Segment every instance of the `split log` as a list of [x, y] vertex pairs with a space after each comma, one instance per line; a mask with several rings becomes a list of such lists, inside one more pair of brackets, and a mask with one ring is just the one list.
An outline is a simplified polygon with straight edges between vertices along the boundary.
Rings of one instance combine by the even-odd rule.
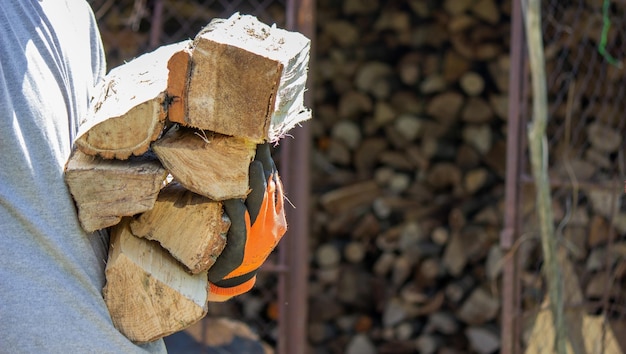
[[184, 329], [202, 318], [207, 313], [208, 295], [208, 280], [206, 271], [196, 275], [189, 275], [172, 256], [160, 247], [158, 243], [135, 237], [131, 233], [128, 219], [123, 221], [112, 229], [109, 256], [105, 273], [106, 279], [103, 295], [115, 327], [129, 339], [138, 343], [149, 342]]
[[108, 159], [127, 159], [131, 154], [141, 155], [149, 149], [150, 143], [158, 138], [165, 124], [167, 102], [168, 70], [167, 63], [174, 54], [189, 46], [189, 40], [159, 48], [111, 70], [95, 91], [98, 96], [92, 99], [87, 119], [80, 127], [75, 144], [83, 152], [90, 155], [98, 155]]
[[80, 151], [75, 149], [66, 164], [64, 177], [73, 198], [76, 204], [78, 217], [82, 227], [86, 232], [91, 232], [117, 224], [123, 216], [131, 216], [149, 210], [153, 207], [162, 186], [167, 175], [167, 171], [163, 168], [156, 158], [142, 157], [131, 158], [125, 161], [115, 160], [106, 160], [99, 157], [86, 155]]
[[350, 210], [361, 207], [365, 205], [371, 205], [376, 198], [381, 195], [381, 191], [375, 181], [366, 181], [355, 185], [326, 193], [321, 198], [321, 203], [328, 212], [335, 214], [340, 214]]
[[490, 328], [474, 326], [465, 329], [466, 338], [468, 338], [470, 346], [474, 351], [480, 354], [488, 354], [492, 353], [496, 351], [500, 348], [500, 340], [498, 335], [496, 331]]
[[481, 288], [477, 288], [469, 296], [457, 313], [459, 319], [471, 325], [481, 325], [495, 318], [498, 314], [500, 307], [500, 303], [499, 298], [493, 296]]
[[220, 255], [226, 244], [226, 234], [230, 226], [230, 221], [223, 211], [222, 203], [211, 200], [187, 190], [177, 183], [172, 182], [162, 190], [153, 208], [140, 215], [131, 221], [130, 226], [132, 232], [135, 236], [157, 241], [175, 258], [180, 262], [194, 275], [209, 269], [215, 262], [216, 258]]
[[217, 201], [235, 198], [243, 198], [247, 195], [249, 188], [249, 165], [255, 156], [256, 145], [249, 140], [185, 128], [172, 128], [153, 144], [153, 150], [163, 165], [174, 177], [183, 186], [191, 191]]
[[191, 69], [188, 80], [186, 95], [187, 108], [184, 117], [176, 116], [169, 119], [180, 124], [223, 134], [244, 137], [258, 143], [265, 141], [276, 141], [297, 124], [311, 117], [311, 113], [303, 104], [309, 56], [310, 41], [301, 34], [265, 25], [252, 16], [246, 16], [236, 13], [228, 19], [215, 19], [195, 37], [191, 57]]

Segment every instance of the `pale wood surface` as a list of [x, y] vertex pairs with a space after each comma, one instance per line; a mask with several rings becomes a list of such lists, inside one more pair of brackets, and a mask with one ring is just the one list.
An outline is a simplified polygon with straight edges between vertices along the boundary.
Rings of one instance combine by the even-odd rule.
[[184, 128], [175, 128], [169, 130], [165, 135], [153, 144], [153, 149], [165, 167], [179, 183], [189, 190], [217, 201], [228, 199], [245, 197], [248, 192], [248, 175], [249, 165], [255, 155], [256, 145], [249, 140]]
[[140, 155], [147, 151], [152, 141], [156, 140], [163, 128], [166, 115], [166, 95], [168, 74], [167, 63], [172, 55], [188, 45], [188, 42], [182, 42], [162, 47], [150, 53], [145, 54], [127, 63], [112, 69], [95, 91], [96, 95], [90, 105], [90, 110], [85, 122], [81, 124], [75, 144], [84, 153], [92, 155], [99, 155], [105, 158], [127, 159], [131, 154]]
[[130, 224], [132, 232], [135, 236], [157, 241], [164, 248], [175, 258], [181, 262], [192, 274], [197, 274], [210, 268], [221, 253], [226, 243], [226, 234], [230, 225], [230, 221], [224, 213], [221, 202], [216, 202], [187, 190], [178, 183], [173, 182], [162, 190], [153, 208], [132, 220]]
[[310, 42], [307, 38], [300, 34], [265, 25], [253, 17], [236, 14], [225, 20], [215, 20], [196, 36], [192, 56], [192, 62], [187, 95], [187, 108], [186, 125], [223, 134], [245, 137], [256, 142], [277, 140], [297, 124], [311, 117], [310, 111], [303, 106], [303, 97], [306, 81], [309, 56]]
[[204, 317], [207, 311], [208, 280], [206, 271], [196, 275], [188, 274], [178, 262], [155, 242], [135, 237], [130, 230], [127, 218], [112, 229], [109, 256], [105, 273], [107, 282], [103, 290], [104, 298], [115, 326], [129, 339], [139, 343], [151, 341], [186, 328]]
[[64, 177], [76, 204], [79, 220], [82, 226], [86, 231], [90, 232], [117, 224], [123, 216], [128, 216], [143, 212], [152, 208], [165, 179], [167, 173], [156, 158], [135, 158], [123, 161], [119, 160], [107, 160], [94, 156], [87, 155], [75, 149], [67, 163]]

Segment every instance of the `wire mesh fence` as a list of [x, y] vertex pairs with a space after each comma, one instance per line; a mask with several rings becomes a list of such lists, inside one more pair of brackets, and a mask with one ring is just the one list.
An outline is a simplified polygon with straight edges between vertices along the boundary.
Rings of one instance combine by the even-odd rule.
[[[99, 25], [106, 53], [108, 69], [113, 68], [156, 47], [192, 38], [214, 18], [226, 18], [237, 12], [254, 15], [262, 22], [285, 28], [287, 20], [287, 0], [237, 0], [233, 1], [219, 0], [198, 0], [186, 1], [164, 0], [89, 0]], [[208, 316], [223, 316], [243, 321], [265, 342], [282, 353], [287, 346], [279, 344], [280, 329], [279, 322], [281, 304], [286, 303], [284, 292], [280, 291], [280, 283], [286, 280], [287, 258], [283, 255], [284, 250], [279, 247], [266, 263], [259, 274], [255, 288], [249, 292], [225, 303], [211, 303]], [[280, 166], [280, 157], [276, 155], [276, 163]], [[283, 327], [289, 324], [281, 323]]]
[[[626, 57], [626, 1], [564, 1], [550, 0], [542, 2], [542, 20], [548, 93], [548, 155], [555, 229], [559, 247], [558, 256], [566, 332], [573, 353], [623, 353], [626, 315], [626, 233], [625, 178], [626, 92], [624, 64]], [[519, 201], [513, 214], [521, 220], [512, 250], [517, 258], [517, 270], [504, 275], [517, 278], [506, 283], [517, 296], [513, 303], [518, 322], [519, 341], [510, 352], [554, 353], [555, 330], [547, 299], [547, 284], [542, 272], [543, 263], [535, 204], [535, 191], [527, 164], [522, 162], [518, 188]], [[525, 161], [525, 126], [530, 120], [529, 81], [523, 79], [518, 99], [512, 97], [513, 112], [520, 112], [521, 125], [517, 123], [518, 116], [512, 116], [510, 124], [520, 128], [519, 156]], [[524, 78], [526, 69], [523, 65], [517, 68]], [[520, 10], [514, 16], [523, 17]], [[516, 183], [510, 177], [506, 183]], [[526, 43], [512, 43], [524, 47]]]

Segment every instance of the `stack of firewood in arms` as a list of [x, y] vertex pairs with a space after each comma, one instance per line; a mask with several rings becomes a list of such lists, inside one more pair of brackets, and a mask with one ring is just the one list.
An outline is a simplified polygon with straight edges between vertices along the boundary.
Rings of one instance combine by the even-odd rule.
[[110, 228], [111, 240], [106, 270], [106, 283], [103, 294], [115, 326], [135, 343], [151, 341], [186, 328], [206, 315], [208, 294], [207, 272], [225, 246], [230, 220], [223, 210], [222, 201], [234, 198], [245, 198], [249, 190], [248, 169], [259, 143], [276, 142], [298, 123], [312, 117], [303, 102], [309, 57], [310, 41], [303, 35], [263, 24], [254, 17], [236, 14], [228, 19], [215, 19], [193, 39], [158, 48], [110, 71], [96, 91], [88, 117], [80, 127], [73, 152], [66, 166], [65, 179], [76, 204], [79, 221], [87, 232]]

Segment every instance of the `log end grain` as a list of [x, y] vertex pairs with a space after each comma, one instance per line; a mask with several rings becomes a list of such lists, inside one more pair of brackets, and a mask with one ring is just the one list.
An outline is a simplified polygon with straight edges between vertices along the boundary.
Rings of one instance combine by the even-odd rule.
[[149, 342], [181, 330], [200, 320], [206, 314], [208, 294], [207, 285], [208, 280], [206, 272], [196, 275], [190, 275], [165, 251], [159, 247], [157, 243], [135, 237], [131, 234], [127, 219], [112, 229], [110, 251], [105, 273], [107, 282], [103, 290], [103, 295], [115, 327], [132, 341], [139, 343]]
[[151, 142], [159, 136], [163, 128], [166, 115], [166, 96], [168, 72], [167, 64], [172, 55], [189, 45], [188, 41], [161, 47], [154, 51], [143, 55], [111, 70], [95, 90], [96, 95], [92, 98], [89, 111], [85, 120], [80, 126], [76, 141], [77, 147], [87, 154], [101, 156], [105, 158], [125, 159], [132, 155], [140, 155], [147, 151]]
[[162, 137], [153, 144], [153, 149], [165, 168], [171, 173], [175, 180], [189, 190], [213, 200], [218, 201], [235, 198], [245, 198], [249, 190], [249, 165], [254, 157], [256, 149], [256, 144], [249, 140], [223, 135], [210, 133], [180, 127], [171, 129]]
[[133, 235], [156, 241], [193, 274], [197, 274], [207, 270], [211, 267], [226, 245], [226, 235], [230, 226], [230, 221], [224, 213], [221, 202], [216, 202], [187, 190], [178, 183], [170, 183], [166, 188], [162, 189], [156, 202], [154, 208], [142, 214], [131, 221], [130, 225]]
[[64, 178], [77, 207], [78, 217], [82, 227], [88, 232], [90, 232], [117, 224], [123, 216], [128, 216], [143, 212], [153, 207], [167, 173], [157, 159], [145, 159], [135, 158], [124, 161], [116, 160], [107, 160], [94, 156], [88, 156], [75, 148], [66, 165]]
[[120, 116], [110, 117], [98, 124], [91, 127], [77, 138], [75, 142], [76, 146], [83, 152], [90, 155], [97, 155], [107, 159], [127, 159], [132, 155], [139, 156], [148, 150], [151, 142], [157, 139], [163, 128], [166, 114], [164, 108], [165, 94], [159, 94], [154, 100], [146, 101], [135, 106]]

